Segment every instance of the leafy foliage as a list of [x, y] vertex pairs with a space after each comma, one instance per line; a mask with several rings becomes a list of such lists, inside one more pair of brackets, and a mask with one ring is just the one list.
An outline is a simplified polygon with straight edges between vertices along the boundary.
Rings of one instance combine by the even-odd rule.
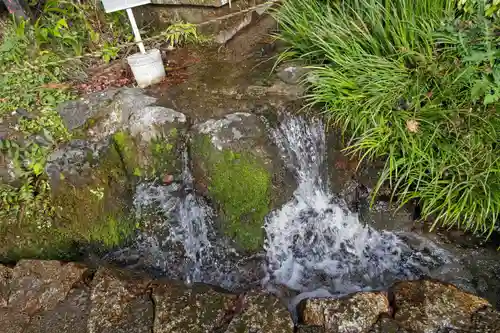
[[193, 41], [198, 41], [199, 37], [197, 33], [196, 26], [190, 23], [185, 23], [179, 22], [171, 25], [162, 33], [165, 37], [166, 42], [171, 46], [188, 42]]
[[390, 183], [401, 204], [416, 199], [422, 204], [424, 218], [433, 217], [435, 222], [447, 226], [455, 225], [475, 232], [488, 234], [495, 228], [500, 210], [500, 153], [498, 145], [500, 138], [500, 116], [497, 111], [499, 98], [498, 29], [494, 20], [488, 20], [479, 15], [474, 15], [472, 20], [455, 18], [455, 3], [447, 0], [396, 1], [382, 0], [347, 0], [343, 1], [291, 0], [284, 3], [276, 14], [282, 29], [281, 36], [291, 47], [280, 58], [300, 58], [311, 64], [313, 69], [308, 78], [310, 86], [309, 102], [313, 105], [321, 106], [326, 117], [352, 135], [348, 151], [359, 154], [365, 159], [387, 158], [377, 189], [385, 182]]
[[490, 17], [497, 16], [500, 12], [500, 0], [458, 0], [458, 8], [464, 11], [465, 13], [469, 13], [473, 14], [479, 12], [484, 12], [485, 16]]
[[[46, 158], [52, 149], [57, 143], [68, 140], [70, 136], [56, 111], [56, 105], [73, 98], [73, 93], [62, 82], [82, 73], [83, 64], [78, 61], [60, 65], [49, 65], [67, 57], [77, 56], [104, 47], [103, 56], [106, 60], [116, 57], [115, 44], [130, 40], [126, 18], [121, 14], [106, 15], [91, 2], [80, 3], [71, 1], [61, 1], [49, 0], [43, 2], [35, 20], [31, 22], [12, 20], [6, 23], [2, 33], [3, 37], [0, 46], [0, 99], [0, 119], [2, 123], [10, 125], [8, 137], [0, 138], [0, 158], [9, 161], [10, 172], [16, 177], [16, 182], [0, 184], [0, 215], [3, 221], [12, 221], [35, 220], [40, 227], [50, 226], [50, 219], [53, 214], [53, 208], [50, 201], [50, 186], [44, 170]], [[34, 142], [34, 137], [41, 137], [45, 144], [41, 146]], [[19, 70], [23, 66], [31, 63], [36, 65]]]

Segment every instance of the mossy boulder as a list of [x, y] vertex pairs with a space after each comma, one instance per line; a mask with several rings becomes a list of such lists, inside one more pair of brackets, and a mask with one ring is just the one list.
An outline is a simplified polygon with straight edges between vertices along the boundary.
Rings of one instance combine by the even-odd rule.
[[47, 159], [46, 174], [39, 176], [44, 180], [48, 177], [50, 188], [44, 195], [36, 196], [36, 200], [44, 200], [39, 206], [46, 207], [44, 216], [30, 216], [29, 222], [25, 216], [13, 216], [11, 221], [0, 222], [0, 236], [8, 240], [0, 245], [0, 260], [15, 260], [28, 257], [63, 259], [75, 259], [82, 249], [90, 246], [94, 249], [103, 250], [119, 246], [131, 236], [135, 228], [134, 214], [130, 211], [135, 184], [143, 178], [163, 177], [165, 173], [181, 172], [181, 158], [187, 121], [183, 114], [170, 109], [155, 106], [156, 99], [147, 95], [140, 89], [123, 88], [89, 95], [81, 99], [63, 104], [58, 109], [66, 125], [72, 132], [74, 139], [57, 147]]
[[98, 143], [111, 137], [116, 148], [129, 175], [143, 177], [158, 176], [165, 173], [174, 173], [180, 171], [181, 156], [187, 124], [186, 116], [179, 112], [155, 105], [157, 99], [147, 95], [142, 89], [134, 88], [123, 88], [104, 92], [94, 93], [82, 99], [65, 103], [59, 107], [58, 111], [67, 127], [73, 131], [75, 136]]
[[106, 247], [118, 246], [130, 236], [134, 228], [134, 224], [129, 211], [132, 195], [131, 180], [123, 164], [120, 153], [109, 139], [107, 143], [94, 144], [76, 139], [55, 152], [51, 155], [47, 169], [51, 177], [53, 196], [52, 200], [56, 211], [54, 222], [59, 234], [74, 241], [84, 243], [97, 243]]
[[18, 216], [16, 221], [5, 221], [0, 226], [0, 234], [5, 241], [0, 245], [0, 259], [5, 260], [15, 260], [26, 258], [76, 259], [83, 246], [91, 245], [99, 249], [115, 248], [125, 242], [134, 230], [134, 222], [128, 210], [132, 196], [129, 179], [124, 169], [118, 152], [108, 139], [108, 142], [94, 143], [83, 140], [73, 140], [55, 150], [48, 158], [46, 170], [51, 188], [51, 196], [36, 199], [45, 201], [46, 209], [43, 216]]
[[280, 189], [276, 181], [283, 168], [278, 155], [274, 150], [267, 138], [265, 125], [262, 119], [256, 115], [245, 113], [233, 113], [219, 119], [212, 119], [194, 126], [194, 132], [191, 151], [194, 167], [194, 173], [200, 187], [207, 190], [206, 194], [212, 199], [220, 214], [220, 226], [225, 235], [232, 239], [238, 247], [244, 250], [253, 251], [259, 250], [263, 246], [264, 234], [263, 228], [265, 217], [279, 201], [273, 194], [276, 190], [281, 194]]

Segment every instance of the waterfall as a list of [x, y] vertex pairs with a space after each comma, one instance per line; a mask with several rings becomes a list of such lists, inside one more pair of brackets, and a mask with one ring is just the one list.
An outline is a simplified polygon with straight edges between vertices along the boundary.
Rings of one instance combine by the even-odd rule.
[[169, 185], [159, 184], [155, 182], [144, 182], [137, 187], [134, 199], [134, 205], [138, 220], [144, 221], [143, 231], [139, 235], [133, 247], [128, 249], [127, 255], [140, 258], [141, 269], [152, 269], [160, 275], [176, 279], [183, 279], [186, 283], [201, 282], [220, 286], [232, 290], [248, 283], [239, 268], [240, 256], [216, 231], [214, 224], [214, 212], [203, 197], [196, 194], [193, 190], [193, 179], [189, 166], [188, 154], [184, 151], [183, 158], [182, 180]]
[[128, 259], [132, 258], [141, 269], [152, 269], [161, 275], [190, 282], [203, 282], [236, 291], [246, 289], [258, 283], [272, 289], [281, 286], [303, 293], [339, 296], [358, 291], [385, 289], [397, 280], [417, 279], [423, 276], [440, 277], [450, 271], [442, 267], [451, 267], [456, 270], [453, 259], [447, 253], [428, 241], [416, 240], [414, 235], [406, 236], [384, 231], [378, 231], [360, 222], [357, 215], [347, 210], [329, 189], [326, 173], [326, 148], [324, 127], [318, 119], [312, 121], [297, 117], [288, 117], [275, 129], [271, 130], [271, 136], [281, 153], [283, 159], [296, 178], [298, 186], [290, 201], [268, 215], [264, 225], [266, 235], [264, 260], [254, 262], [238, 253], [215, 227], [216, 217], [213, 210], [204, 199], [193, 191], [193, 178], [190, 172], [187, 153], [184, 154], [184, 163], [181, 182], [168, 185], [151, 182], [142, 183], [137, 187], [134, 203], [138, 218], [143, 222], [143, 230], [137, 237], [136, 244], [122, 252]]
[[272, 131], [272, 136], [281, 153], [284, 160], [295, 175], [298, 185], [291, 200], [280, 209], [271, 213], [266, 219], [265, 226], [267, 237], [265, 245], [268, 266], [266, 283], [284, 285], [292, 289], [303, 292], [322, 290], [332, 295], [344, 295], [353, 292], [386, 288], [397, 280], [415, 279], [427, 275], [432, 275], [433, 269], [446, 263], [450, 260], [443, 251], [426, 254], [422, 251], [414, 250], [397, 235], [390, 232], [380, 232], [359, 222], [357, 215], [343, 208], [340, 203], [329, 190], [325, 174], [325, 137], [323, 125], [319, 120], [309, 122], [302, 118], [288, 118], [276, 129]]

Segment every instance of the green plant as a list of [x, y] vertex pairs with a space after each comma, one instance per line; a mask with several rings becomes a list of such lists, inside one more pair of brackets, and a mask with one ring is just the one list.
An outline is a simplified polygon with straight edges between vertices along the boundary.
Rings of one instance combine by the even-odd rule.
[[484, 12], [487, 17], [491, 17], [499, 15], [500, 10], [500, 0], [458, 0], [458, 8], [462, 10], [467, 13], [474, 14], [479, 11]]
[[118, 47], [114, 46], [108, 42], [105, 42], [102, 49], [102, 59], [107, 63], [108, 63], [112, 60], [116, 59], [120, 50]]
[[499, 42], [495, 23], [475, 15], [472, 20], [455, 19], [454, 1], [428, 0], [414, 1], [364, 0], [326, 1], [314, 0], [289, 0], [275, 13], [282, 30], [280, 37], [291, 46], [280, 58], [300, 58], [311, 64], [312, 70], [308, 77], [310, 103], [323, 108], [325, 117], [351, 135], [351, 141], [347, 151], [361, 155], [362, 160], [387, 159], [375, 192], [386, 182], [394, 188], [394, 196], [403, 204], [411, 200], [418, 200], [422, 206], [422, 216], [446, 226], [458, 226], [475, 232], [489, 234], [495, 226], [500, 212], [500, 175], [499, 140], [500, 116], [497, 111], [499, 95], [499, 74], [496, 62]]
[[0, 153], [6, 157], [11, 161], [9, 167], [21, 185], [17, 187], [6, 184], [0, 184], [0, 217], [7, 221], [11, 221], [15, 220], [21, 222], [25, 219], [32, 219], [37, 212], [44, 212], [43, 217], [39, 218], [37, 222], [40, 227], [45, 227], [50, 226], [50, 218], [54, 212], [49, 200], [50, 186], [46, 179], [43, 177], [46, 158], [46, 149], [34, 143], [30, 142], [25, 146], [21, 146], [14, 141], [4, 139], [0, 141]]
[[166, 42], [171, 46], [188, 42], [194, 42], [198, 40], [198, 36], [196, 26], [190, 23], [185, 23], [180, 22], [170, 25], [162, 34], [165, 38]]

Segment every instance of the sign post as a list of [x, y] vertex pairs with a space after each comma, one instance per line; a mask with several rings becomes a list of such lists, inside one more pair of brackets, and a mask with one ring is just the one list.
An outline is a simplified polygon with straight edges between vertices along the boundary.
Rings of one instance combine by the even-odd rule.
[[132, 8], [135, 7], [151, 3], [151, 0], [102, 0], [103, 5], [106, 13], [114, 12], [121, 10], [126, 10], [129, 20], [131, 24], [135, 39], [141, 53], [144, 54], [146, 53], [144, 45], [142, 41], [138, 27], [135, 18], [133, 14]]

